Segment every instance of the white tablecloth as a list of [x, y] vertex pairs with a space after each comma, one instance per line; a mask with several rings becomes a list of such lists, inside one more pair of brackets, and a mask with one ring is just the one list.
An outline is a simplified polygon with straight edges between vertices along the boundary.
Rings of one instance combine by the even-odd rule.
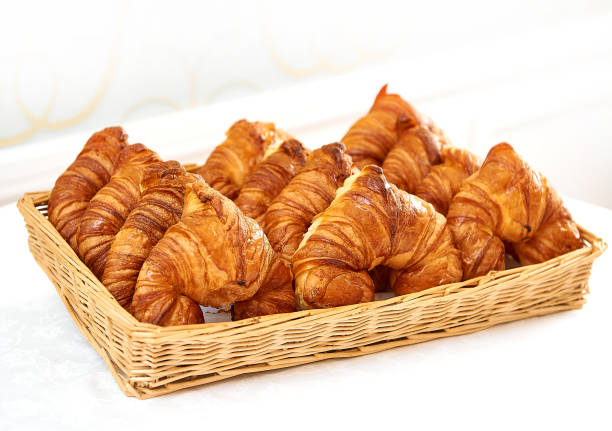
[[[595, 262], [590, 285], [591, 293], [583, 309], [501, 325], [478, 333], [428, 342], [352, 359], [332, 360], [288, 369], [245, 376], [145, 401], [126, 397], [119, 389], [103, 361], [76, 328], [51, 284], [29, 253], [22, 219], [15, 205], [0, 207], [2, 288], [0, 307], [0, 429], [137, 429], [179, 429], [188, 425], [200, 428], [224, 427], [273, 428], [291, 429], [394, 425], [406, 429], [432, 428], [511, 429], [537, 428], [611, 429], [612, 356], [610, 339], [612, 295], [612, 253], [606, 253]], [[578, 201], [566, 199], [566, 203], [577, 221], [604, 239], [612, 239], [612, 211]]]

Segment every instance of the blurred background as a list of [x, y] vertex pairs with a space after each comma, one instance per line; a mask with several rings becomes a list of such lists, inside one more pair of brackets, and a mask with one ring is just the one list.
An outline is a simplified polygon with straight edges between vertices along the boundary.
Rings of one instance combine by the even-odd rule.
[[16, 199], [26, 191], [48, 189], [73, 159], [91, 133], [108, 125], [123, 124], [133, 142], [142, 141], [165, 156], [203, 163], [208, 152], [223, 139], [223, 133], [236, 119], [274, 121], [312, 148], [341, 138], [351, 123], [366, 112], [384, 82], [435, 120], [457, 145], [468, 147], [484, 157], [491, 145], [508, 140], [532, 165], [547, 175], [562, 194], [612, 208], [612, 2], [602, 0], [489, 2], [485, 1], [379, 2], [284, 1], [168, 2], [133, 1], [81, 2], [18, 2], [4, 8], [0, 21], [0, 205]]

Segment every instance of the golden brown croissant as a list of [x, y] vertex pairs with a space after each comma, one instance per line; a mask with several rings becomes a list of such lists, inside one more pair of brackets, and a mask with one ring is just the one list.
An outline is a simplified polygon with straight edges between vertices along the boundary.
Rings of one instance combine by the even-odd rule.
[[245, 215], [254, 219], [263, 227], [264, 213], [274, 199], [305, 164], [309, 151], [298, 141], [294, 139], [286, 141], [257, 165], [245, 182], [235, 202]]
[[413, 194], [417, 187], [429, 172], [433, 165], [440, 163], [440, 152], [442, 145], [440, 139], [427, 126], [418, 124], [413, 118], [401, 115], [398, 119], [397, 125], [398, 141], [389, 152], [382, 165], [387, 180], [394, 184], [399, 188]]
[[286, 132], [275, 128], [273, 123], [249, 122], [243, 119], [233, 124], [227, 132], [225, 141], [214, 149], [203, 166], [197, 171], [207, 183], [231, 199], [235, 199], [248, 176], [254, 168], [264, 157], [267, 150], [272, 151], [284, 141], [291, 138]]
[[369, 112], [353, 124], [341, 141], [346, 145], [348, 154], [352, 157], [354, 164], [360, 168], [370, 164], [381, 165], [388, 153], [397, 141], [397, 133], [396, 124], [399, 116], [403, 115], [413, 119], [417, 124], [430, 124], [428, 118], [419, 113], [413, 106], [396, 94], [388, 94], [386, 84], [379, 92]]
[[84, 263], [88, 266], [97, 277], [102, 277], [108, 253], [112, 242], [130, 212], [136, 205], [140, 197], [141, 191], [140, 186], [145, 166], [162, 161], [157, 154], [141, 144], [136, 144], [126, 147], [119, 156], [119, 168], [109, 181], [90, 201], [81, 219], [77, 241], [79, 254]]
[[324, 308], [370, 301], [374, 298], [375, 286], [367, 271], [381, 265], [391, 268], [391, 284], [397, 295], [421, 290], [441, 284], [455, 282], [461, 280], [461, 266], [458, 250], [453, 246], [451, 234], [446, 225], [446, 219], [434, 210], [431, 205], [387, 182], [380, 167], [371, 165], [346, 180], [344, 186], [338, 190], [335, 199], [327, 209], [316, 217], [293, 257], [292, 262], [297, 303], [300, 308]]
[[456, 244], [461, 251], [465, 279], [487, 274], [490, 270], [504, 269], [504, 241], [511, 242], [522, 264], [544, 261], [578, 248], [582, 245], [579, 230], [564, 207], [560, 198], [541, 174], [533, 170], [523, 161], [509, 144], [503, 143], [495, 146], [490, 150], [480, 170], [466, 180], [451, 202], [448, 219]]
[[239, 320], [247, 318], [273, 314], [295, 312], [297, 309], [293, 287], [293, 279], [290, 268], [283, 262], [279, 259], [275, 258], [272, 263], [269, 271], [260, 289], [256, 292], [254, 296], [244, 301], [239, 301], [235, 303], [232, 309], [232, 320]]
[[421, 198], [432, 204], [437, 211], [444, 215], [448, 214], [448, 208], [453, 197], [459, 190], [464, 181], [471, 175], [478, 170], [481, 164], [481, 160], [476, 156], [467, 150], [452, 146], [446, 146], [439, 152], [443, 163], [432, 167], [430, 171], [420, 184], [416, 188], [415, 194]]
[[111, 127], [95, 133], [91, 136], [75, 160], [57, 180], [50, 194], [48, 205], [49, 220], [74, 250], [78, 252], [77, 239], [77, 233], [81, 218], [90, 200], [110, 179], [115, 170], [120, 151], [127, 146], [127, 136], [121, 127]]
[[109, 250], [107, 260], [102, 278], [103, 283], [122, 306], [127, 309], [131, 302], [137, 278], [143, 263], [148, 256], [153, 246], [160, 240], [167, 229], [179, 221], [182, 211], [186, 184], [202, 179], [198, 175], [187, 173], [180, 163], [173, 161], [152, 164], [144, 169], [141, 185], [142, 196], [115, 237]]
[[232, 201], [202, 181], [188, 184], [180, 222], [169, 228], [163, 237], [151, 251], [140, 272], [131, 306], [134, 316], [141, 321], [163, 325], [169, 321], [191, 323], [180, 316], [186, 308], [177, 306], [181, 301], [189, 301], [211, 307], [224, 308], [237, 301], [243, 301], [253, 296], [261, 286], [270, 267], [273, 251], [260, 226], [252, 219], [244, 216]]
[[349, 156], [345, 152], [345, 146], [340, 143], [332, 143], [324, 146], [314, 151], [304, 167], [289, 183], [274, 200], [265, 214], [265, 232], [272, 246], [282, 260], [286, 263], [290, 263], [293, 254], [311, 223], [314, 216], [324, 210], [334, 198], [336, 190], [350, 174], [352, 162]]

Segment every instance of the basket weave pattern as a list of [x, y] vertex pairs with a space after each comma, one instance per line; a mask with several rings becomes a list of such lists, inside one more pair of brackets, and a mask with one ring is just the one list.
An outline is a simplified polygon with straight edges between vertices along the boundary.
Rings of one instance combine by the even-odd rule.
[[81, 261], [46, 218], [47, 192], [27, 193], [18, 203], [29, 233], [29, 247], [36, 260], [49, 277], [81, 332], [104, 359], [120, 387], [129, 396], [147, 398], [243, 374], [281, 368], [333, 358], [358, 356], [409, 344], [478, 331], [500, 323], [582, 307], [593, 260], [605, 251], [606, 243], [581, 227], [585, 244], [583, 248], [540, 264], [491, 273], [485, 276], [459, 283], [435, 287], [424, 291], [385, 300], [330, 309], [312, 310], [248, 319], [241, 321], [170, 327], [160, 327], [139, 322], [119, 305], [102, 284]]

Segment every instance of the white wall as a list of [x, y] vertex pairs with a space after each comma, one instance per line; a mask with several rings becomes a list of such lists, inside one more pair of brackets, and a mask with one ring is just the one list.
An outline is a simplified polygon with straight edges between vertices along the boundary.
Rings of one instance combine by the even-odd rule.
[[[376, 91], [384, 81], [431, 115], [455, 141], [484, 155], [489, 147], [502, 140], [510, 141], [534, 166], [546, 173], [563, 194], [612, 207], [611, 145], [612, 101], [612, 3], [603, 1], [575, 2], [529, 2], [524, 0], [504, 3], [476, 1], [452, 2], [227, 2], [213, 6], [202, 3], [107, 2], [94, 5], [83, 2], [15, 3], [0, 19], [0, 202], [14, 198], [26, 190], [49, 187], [91, 132], [110, 124], [125, 123], [129, 134], [170, 157], [190, 157], [201, 160], [233, 120], [246, 116], [279, 122], [305, 138], [323, 142], [337, 140], [355, 117], [367, 110]], [[171, 117], [155, 117], [179, 111]]]

